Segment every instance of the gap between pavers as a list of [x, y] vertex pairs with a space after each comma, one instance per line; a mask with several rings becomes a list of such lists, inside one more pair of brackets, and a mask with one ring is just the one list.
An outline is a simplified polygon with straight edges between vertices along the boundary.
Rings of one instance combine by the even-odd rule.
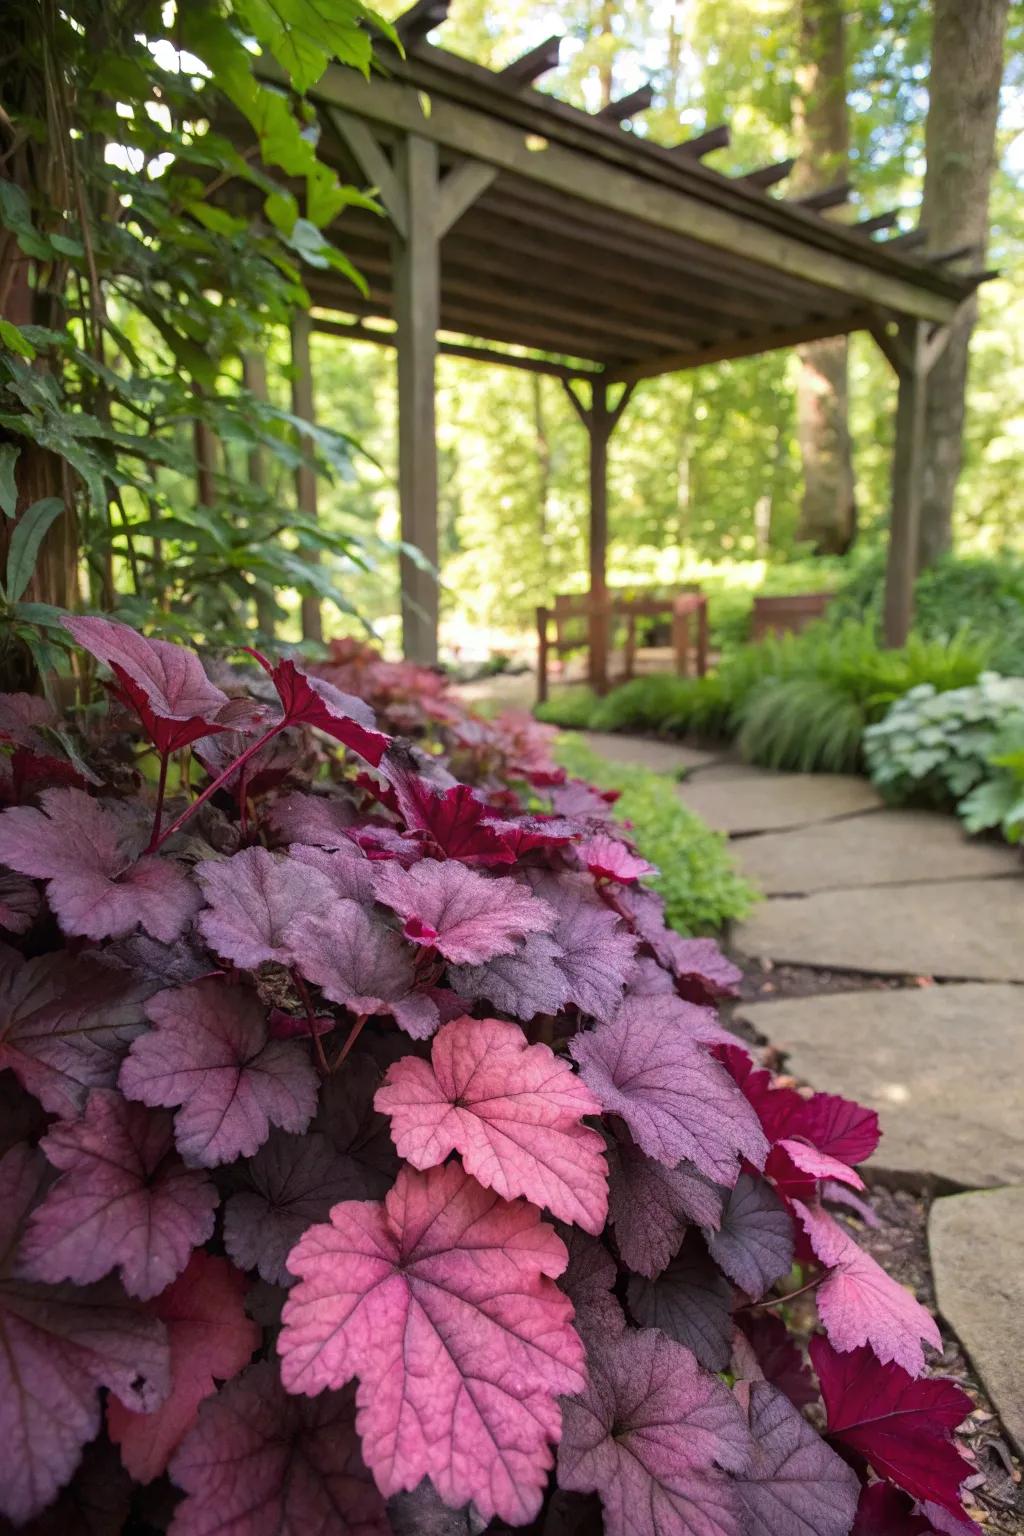
[[743, 873], [767, 895], [808, 894], [825, 890], [1018, 875], [1023, 871], [1019, 853], [1004, 845], [968, 838], [955, 818], [926, 810], [892, 810], [848, 817], [782, 832], [750, 836], [736, 841], [732, 852]]
[[744, 955], [795, 964], [884, 975], [920, 975], [965, 980], [1024, 981], [1024, 880], [973, 879], [945, 882], [827, 891], [800, 897], [772, 897], [761, 903], [733, 932], [734, 946]]
[[939, 1312], [960, 1340], [1018, 1452], [1024, 1454], [1024, 1185], [961, 1195], [936, 1200], [929, 1214], [928, 1238]]
[[883, 1132], [882, 1141], [868, 1168], [917, 1187], [980, 1188], [1024, 1180], [1024, 1118], [1021, 1085], [1024, 1081], [1024, 989], [1008, 984], [968, 983], [885, 991], [851, 992], [739, 1005], [734, 1014], [785, 1053], [787, 1069], [817, 1088], [835, 1092], [878, 1110]]

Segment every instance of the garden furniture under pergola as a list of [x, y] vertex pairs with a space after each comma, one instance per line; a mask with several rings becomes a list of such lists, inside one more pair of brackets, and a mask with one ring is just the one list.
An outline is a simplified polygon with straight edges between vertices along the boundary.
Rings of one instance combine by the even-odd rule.
[[[438, 492], [434, 369], [439, 352], [559, 378], [589, 436], [590, 677], [599, 690], [608, 682], [608, 444], [636, 386], [659, 375], [864, 330], [873, 335], [899, 378], [884, 623], [888, 643], [902, 644], [911, 623], [922, 485], [923, 421], [928, 374], [957, 315], [985, 274], [966, 270], [972, 251], [927, 252], [924, 230], [878, 239], [897, 222], [894, 213], [845, 224], [825, 215], [851, 197], [847, 183], [794, 201], [768, 191], [792, 169], [790, 161], [733, 177], [716, 172], [703, 159], [728, 143], [728, 130], [717, 126], [668, 148], [631, 131], [630, 120], [652, 103], [647, 86], [591, 115], [534, 88], [558, 60], [558, 39], [550, 39], [501, 71], [492, 71], [428, 44], [425, 36], [444, 19], [447, 0], [420, 0], [397, 24], [405, 55], [382, 39], [372, 78], [332, 65], [312, 93], [321, 122], [321, 152], [348, 180], [373, 187], [385, 214], [346, 208], [338, 240], [369, 285], [365, 296], [334, 269], [314, 270], [308, 282], [315, 309], [292, 329], [298, 406], [311, 415], [310, 329], [397, 348], [401, 535], [426, 561], [401, 556], [402, 619], [405, 654], [427, 664], [437, 659], [438, 593]], [[315, 511], [315, 481], [308, 473], [299, 488], [305, 511]]]

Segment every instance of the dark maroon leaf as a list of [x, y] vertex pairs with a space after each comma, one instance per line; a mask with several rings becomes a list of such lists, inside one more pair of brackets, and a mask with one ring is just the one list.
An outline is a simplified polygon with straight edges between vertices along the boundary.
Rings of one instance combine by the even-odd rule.
[[826, 1412], [828, 1433], [834, 1440], [865, 1457], [877, 1473], [897, 1484], [915, 1499], [932, 1501], [960, 1520], [965, 1518], [958, 1490], [974, 1468], [957, 1452], [951, 1433], [974, 1408], [973, 1402], [954, 1382], [941, 1378], [915, 1379], [897, 1364], [881, 1364], [867, 1347], [840, 1354], [826, 1339], [816, 1335], [810, 1343], [811, 1360], [820, 1382]]
[[273, 666], [256, 652], [251, 652], [271, 677], [280, 699], [286, 724], [305, 724], [325, 732], [376, 766], [389, 746], [390, 738], [377, 730], [374, 713], [362, 700], [343, 693], [331, 684], [306, 672], [292, 660], [283, 660]]
[[297, 1136], [275, 1130], [256, 1154], [233, 1172], [237, 1190], [227, 1201], [224, 1216], [224, 1244], [234, 1263], [244, 1270], [256, 1269], [267, 1282], [288, 1286], [293, 1280], [286, 1267], [287, 1255], [309, 1225], [326, 1219], [332, 1205], [341, 1200], [361, 1197], [366, 1193], [350, 1162], [335, 1150], [325, 1136], [314, 1134]]
[[49, 1112], [72, 1116], [83, 1107], [88, 1088], [113, 1086], [128, 1046], [144, 1026], [143, 1001], [152, 989], [124, 972], [87, 957], [75, 959], [63, 953], [26, 961], [13, 950], [0, 945], [0, 1068], [8, 1067]]
[[764, 1377], [783, 1392], [798, 1409], [817, 1401], [818, 1395], [811, 1372], [798, 1346], [779, 1317], [768, 1311], [746, 1311], [739, 1314], [739, 1323], [752, 1348]]
[[[311, 1536], [336, 1532], [349, 1536], [389, 1536], [384, 1504], [363, 1462], [355, 1427], [354, 1391], [327, 1392], [314, 1399], [287, 1395], [281, 1386], [276, 1365], [267, 1361], [250, 1367], [202, 1405], [197, 1424], [171, 1460], [170, 1478], [187, 1495], [174, 1514], [172, 1536], [254, 1536], [257, 1530], [279, 1536]], [[254, 1525], [254, 1512], [258, 1512], [260, 1525]]]
[[683, 1161], [674, 1169], [646, 1156], [631, 1140], [617, 1138], [609, 1144], [609, 1215], [623, 1263], [636, 1274], [652, 1278], [664, 1269], [678, 1249], [690, 1222], [714, 1230], [721, 1218], [722, 1190], [699, 1172], [692, 1163]]
[[132, 1481], [122, 1465], [116, 1450], [106, 1438], [100, 1437], [87, 1446], [71, 1481], [36, 1519], [16, 1527], [0, 1516], [0, 1536], [58, 1536], [120, 1536], [130, 1513], [132, 1498]]
[[793, 1220], [787, 1209], [763, 1178], [744, 1172], [726, 1196], [718, 1229], [705, 1231], [705, 1236], [711, 1257], [751, 1300], [759, 1300], [792, 1266], [794, 1254]]
[[116, 1090], [98, 1089], [91, 1091], [81, 1118], [57, 1122], [42, 1140], [41, 1149], [60, 1175], [30, 1217], [19, 1251], [19, 1272], [26, 1278], [54, 1283], [69, 1279], [82, 1286], [101, 1278], [116, 1267], [127, 1293], [146, 1300], [165, 1289], [185, 1267], [192, 1251], [212, 1235], [218, 1196], [211, 1182], [199, 1171], [186, 1168], [174, 1151], [171, 1115], [128, 1103]]
[[723, 1384], [700, 1368], [690, 1351], [655, 1331], [626, 1331], [619, 1335], [588, 1337], [588, 1384], [583, 1393], [564, 1402], [562, 1439], [558, 1455], [558, 1483], [564, 1489], [600, 1494], [606, 1536], [740, 1536], [739, 1501], [731, 1478], [749, 1463], [749, 1437], [740, 1408]]
[[19, 935], [28, 932], [39, 913], [42, 905], [39, 891], [33, 881], [12, 871], [0, 870], [0, 928]]
[[441, 1020], [435, 1002], [418, 990], [412, 950], [395, 931], [354, 901], [336, 901], [329, 916], [301, 916], [288, 929], [288, 941], [300, 971], [332, 1000], [360, 1015], [392, 1015], [403, 1030], [416, 1039], [430, 1038]]
[[561, 1228], [569, 1255], [568, 1266], [558, 1282], [559, 1286], [571, 1299], [575, 1308], [574, 1327], [585, 1337], [597, 1331], [603, 1336], [623, 1331], [626, 1327], [625, 1315], [619, 1302], [613, 1294], [616, 1277], [616, 1267], [611, 1255], [599, 1240], [575, 1228]]
[[855, 1522], [850, 1536], [932, 1536], [932, 1528], [927, 1518], [914, 1512], [914, 1502], [898, 1489], [885, 1482], [876, 1482], [862, 1489]]
[[353, 1051], [347, 1059], [343, 1071], [329, 1078], [321, 1090], [319, 1108], [311, 1130], [325, 1135], [344, 1161], [350, 1185], [350, 1198], [381, 1199], [394, 1183], [400, 1164], [391, 1139], [388, 1119], [374, 1108], [373, 1101], [388, 1065], [406, 1054], [409, 1042], [403, 1037], [392, 1034], [386, 1042], [379, 1042], [376, 1056], [370, 1049]]
[[155, 1107], [177, 1107], [174, 1139], [188, 1165], [209, 1167], [254, 1154], [270, 1134], [271, 1125], [295, 1132], [305, 1130], [316, 1109], [318, 1079], [302, 1042], [270, 1039], [265, 1010], [253, 992], [208, 979], [188, 987], [163, 991], [148, 1001], [146, 1010], [153, 1028], [135, 1040], [121, 1069], [119, 1084], [125, 1095]]
[[398, 811], [410, 831], [422, 833], [430, 851], [443, 857], [486, 866], [512, 863], [515, 854], [498, 829], [489, 823], [494, 813], [472, 788], [459, 784], [449, 788], [439, 788], [432, 784], [401, 757], [390, 753], [381, 766], [393, 791]]
[[716, 1371], [725, 1369], [731, 1353], [733, 1292], [730, 1284], [712, 1262], [700, 1234], [692, 1230], [687, 1234], [677, 1255], [656, 1280], [635, 1276], [630, 1279], [627, 1293], [630, 1310], [641, 1325], [657, 1328], [692, 1351], [703, 1366]]
[[854, 1520], [860, 1489], [856, 1474], [831, 1450], [782, 1393], [765, 1381], [749, 1385], [749, 1418], [753, 1452], [749, 1471], [741, 1472], [735, 1481], [746, 1513], [743, 1536], [847, 1536]]

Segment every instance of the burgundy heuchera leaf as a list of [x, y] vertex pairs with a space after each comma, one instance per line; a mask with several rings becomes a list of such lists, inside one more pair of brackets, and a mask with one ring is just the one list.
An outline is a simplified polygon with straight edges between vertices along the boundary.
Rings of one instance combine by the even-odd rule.
[[311, 1536], [337, 1532], [349, 1536], [390, 1536], [384, 1504], [364, 1465], [354, 1424], [352, 1391], [326, 1393], [314, 1402], [289, 1396], [282, 1390], [275, 1365], [267, 1361], [252, 1366], [201, 1406], [198, 1423], [171, 1460], [171, 1479], [187, 1495], [174, 1514], [168, 1536]]
[[163, 1472], [177, 1445], [195, 1422], [200, 1403], [215, 1391], [215, 1380], [228, 1381], [246, 1366], [261, 1340], [260, 1330], [244, 1312], [245, 1279], [225, 1259], [197, 1251], [180, 1277], [157, 1299], [152, 1310], [165, 1324], [169, 1342], [171, 1387], [167, 1399], [153, 1412], [143, 1414], [132, 1411], [115, 1398], [107, 1400], [107, 1426], [111, 1439], [120, 1446], [122, 1461], [137, 1482], [148, 1483]]
[[607, 1214], [607, 1176], [601, 1136], [581, 1123], [584, 1115], [600, 1113], [600, 1107], [578, 1076], [544, 1044], [529, 1045], [518, 1026], [493, 1019], [475, 1020], [467, 1017], [446, 1024], [433, 1039], [430, 1063], [409, 1056], [393, 1065], [375, 1099], [376, 1109], [391, 1116], [392, 1133], [399, 1155], [421, 1170], [438, 1165], [455, 1149], [469, 1174], [507, 1200], [521, 1196], [596, 1235], [603, 1229]]
[[166, 858], [147, 856], [136, 859], [120, 813], [76, 788], [45, 789], [40, 796], [43, 809], [13, 807], [0, 815], [0, 860], [21, 874], [48, 881], [48, 899], [65, 932], [96, 940], [128, 934], [141, 925], [152, 936], [168, 944], [176, 939], [201, 905], [199, 894], [181, 870]]
[[261, 847], [250, 847], [223, 861], [205, 861], [197, 866], [196, 873], [209, 906], [199, 916], [199, 930], [214, 951], [244, 968], [252, 969], [269, 960], [288, 966], [293, 959], [284, 934], [295, 915], [326, 909], [334, 899], [330, 883], [320, 873], [285, 857], [276, 857]]
[[525, 887], [508, 877], [487, 877], [454, 861], [443, 862], [426, 858], [405, 871], [394, 863], [384, 864], [374, 878], [376, 897], [406, 921], [405, 933], [413, 942], [436, 948], [447, 959], [459, 965], [477, 965], [498, 955], [512, 953], [526, 934], [550, 930], [555, 921], [554, 911]]
[[390, 737], [377, 730], [374, 713], [362, 700], [343, 693], [332, 684], [308, 673], [290, 659], [272, 665], [256, 651], [251, 652], [269, 674], [279, 695], [286, 724], [305, 724], [323, 731], [376, 766], [390, 744]]
[[41, 1154], [19, 1145], [0, 1160], [0, 1441], [5, 1449], [0, 1461], [0, 1512], [19, 1525], [47, 1506], [77, 1466], [82, 1448], [100, 1428], [99, 1388], [104, 1385], [126, 1406], [146, 1412], [158, 1406], [169, 1389], [169, 1358], [164, 1326], [109, 1281], [89, 1287], [46, 1286], [8, 1277], [16, 1256], [21, 1224], [37, 1192], [44, 1161]]
[[616, 1241], [624, 1264], [634, 1273], [652, 1278], [665, 1268], [679, 1248], [688, 1225], [693, 1223], [714, 1231], [721, 1219], [723, 1191], [685, 1160], [673, 1169], [647, 1156], [628, 1139], [617, 1139], [609, 1146], [609, 1218], [615, 1228]]
[[264, 1009], [253, 993], [209, 979], [185, 988], [165, 990], [149, 1000], [146, 1010], [154, 1028], [136, 1039], [120, 1070], [120, 1087], [127, 1096], [152, 1106], [177, 1107], [174, 1139], [187, 1165], [209, 1167], [253, 1154], [268, 1137], [272, 1124], [291, 1131], [304, 1131], [316, 1109], [317, 1077], [302, 1042], [270, 1039]]
[[81, 647], [112, 668], [125, 700], [137, 711], [149, 735], [160, 751], [176, 751], [200, 737], [223, 728], [215, 718], [230, 703], [226, 695], [211, 683], [195, 653], [180, 645], [144, 637], [128, 626], [110, 619], [91, 617], [66, 617], [61, 621]]
[[314, 1394], [358, 1377], [358, 1425], [366, 1458], [384, 1495], [412, 1488], [428, 1475], [445, 1502], [456, 1507], [472, 1501], [485, 1521], [497, 1516], [520, 1525], [533, 1517], [539, 1506], [560, 1421], [557, 1397], [583, 1389], [582, 1347], [571, 1325], [572, 1305], [552, 1281], [566, 1267], [566, 1247], [529, 1203], [504, 1201], [483, 1188], [455, 1162], [420, 1174], [404, 1168], [384, 1203], [345, 1202], [333, 1208], [329, 1225], [311, 1227], [291, 1254], [288, 1265], [299, 1278], [285, 1306], [279, 1346], [286, 1390]]
[[937, 1504], [962, 1520], [966, 1518], [960, 1500], [959, 1487], [974, 1469], [956, 1450], [950, 1434], [974, 1408], [971, 1398], [951, 1381], [938, 1378], [915, 1379], [896, 1364], [882, 1365], [867, 1347], [839, 1354], [824, 1337], [816, 1336], [810, 1342], [811, 1360], [821, 1385], [830, 1437], [865, 1457], [879, 1475], [889, 1479], [915, 1498]]
[[204, 1173], [186, 1168], [174, 1151], [171, 1115], [129, 1103], [113, 1089], [92, 1090], [80, 1119], [59, 1121], [40, 1142], [47, 1160], [62, 1173], [30, 1218], [19, 1251], [19, 1272], [32, 1280], [89, 1284], [117, 1267], [127, 1293], [145, 1299], [160, 1293], [186, 1267], [191, 1251], [212, 1236], [218, 1194]]

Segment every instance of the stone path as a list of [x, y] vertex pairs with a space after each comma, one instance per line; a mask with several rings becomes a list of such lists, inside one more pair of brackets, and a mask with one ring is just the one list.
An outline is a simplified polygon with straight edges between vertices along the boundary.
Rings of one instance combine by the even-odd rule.
[[[865, 975], [865, 989], [745, 1004], [735, 1014], [785, 1054], [787, 1069], [808, 1082], [872, 1105], [881, 1115], [883, 1142], [869, 1170], [895, 1184], [937, 1193], [930, 1215], [929, 1240], [940, 1311], [961, 1339], [1017, 1447], [1024, 1452], [1024, 985], [1024, 866], [1019, 853], [994, 843], [968, 840], [951, 817], [885, 808], [867, 781], [847, 777], [776, 774], [672, 746], [619, 737], [594, 741], [596, 749], [661, 771], [689, 773], [678, 792], [685, 804], [732, 838], [735, 861], [766, 897], [732, 936], [736, 950], [751, 958]], [[908, 983], [885, 991], [867, 983], [882, 975]]]

